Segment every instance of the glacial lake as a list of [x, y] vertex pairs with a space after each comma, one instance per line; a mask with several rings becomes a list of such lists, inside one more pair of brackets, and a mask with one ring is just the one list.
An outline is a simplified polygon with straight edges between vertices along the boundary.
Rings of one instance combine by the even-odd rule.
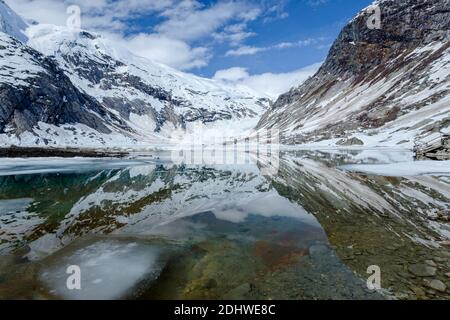
[[[172, 163], [165, 155], [142, 156], [125, 159], [0, 159], [0, 299], [350, 299], [450, 299], [450, 171], [448, 162], [414, 162], [411, 152], [382, 150], [338, 151], [281, 151], [276, 170], [262, 170], [259, 163], [227, 165], [186, 165]], [[380, 269], [381, 290], [370, 290], [366, 284], [373, 266]], [[69, 266], [77, 266], [80, 271], [80, 289], [68, 289]]]

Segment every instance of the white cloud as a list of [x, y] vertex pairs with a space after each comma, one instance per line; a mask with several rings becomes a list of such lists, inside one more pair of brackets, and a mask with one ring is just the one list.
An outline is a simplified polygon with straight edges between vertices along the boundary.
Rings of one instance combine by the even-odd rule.
[[138, 55], [176, 68], [182, 70], [187, 70], [202, 67], [207, 65], [211, 56], [208, 49], [204, 47], [199, 47], [191, 48], [186, 42], [157, 35], [149, 34], [139, 34], [126, 39], [124, 43], [131, 51]]
[[236, 56], [251, 55], [258, 54], [256, 53], [267, 51], [271, 49], [270, 47], [263, 47], [245, 46], [241, 46], [240, 48], [228, 50], [225, 55], [228, 56]]
[[247, 79], [250, 77], [249, 73], [248, 73], [246, 68], [237, 67], [233, 67], [233, 68], [226, 69], [217, 71], [214, 76], [214, 79], [229, 82], [235, 82]]
[[264, 21], [265, 23], [270, 22], [276, 20], [284, 19], [288, 17], [289, 17], [289, 13], [285, 10], [285, 8], [290, 0], [278, 0], [274, 1], [268, 0], [264, 0], [263, 3], [266, 8], [264, 16]]
[[256, 33], [247, 31], [247, 23], [241, 22], [243, 23], [232, 24], [227, 26], [220, 32], [214, 33], [213, 36], [216, 40], [222, 43], [225, 42], [229, 42], [231, 46], [237, 46], [241, 44], [245, 40], [248, 38], [256, 35]]
[[236, 56], [253, 55], [262, 52], [264, 52], [276, 49], [280, 50], [292, 48], [297, 48], [310, 46], [315, 45], [320, 46], [327, 38], [319, 37], [321, 38], [313, 38], [301, 40], [293, 42], [284, 42], [270, 46], [266, 47], [245, 46], [241, 46], [235, 49], [228, 50], [225, 55], [228, 56]]
[[281, 94], [286, 92], [293, 87], [298, 86], [310, 77], [314, 75], [320, 67], [322, 63], [318, 63], [300, 69], [285, 73], [267, 73], [254, 75], [250, 75], [247, 70], [248, 69], [237, 67], [217, 71], [213, 78], [216, 80], [221, 81], [229, 84], [242, 85], [246, 86], [260, 93], [275, 99]]
[[103, 0], [6, 0], [7, 4], [14, 10], [25, 17], [43, 23], [47, 23], [59, 25], [65, 25], [68, 17], [66, 10], [70, 5], [78, 5], [82, 10], [82, 27], [86, 29], [100, 31], [104, 30], [113, 31], [123, 31], [127, 26], [124, 20], [134, 16], [137, 16], [143, 13], [158, 12], [168, 7], [173, 4], [174, 0], [121, 0], [117, 1]]
[[[243, 2], [219, 2], [213, 6], [204, 8], [195, 1], [189, 0], [184, 0], [177, 6], [164, 11], [161, 15], [168, 19], [154, 29], [159, 33], [175, 39], [188, 40], [196, 40], [203, 37], [208, 36], [222, 27], [231, 20], [247, 22], [255, 19], [259, 14], [259, 10]], [[242, 28], [237, 32], [243, 32]]]

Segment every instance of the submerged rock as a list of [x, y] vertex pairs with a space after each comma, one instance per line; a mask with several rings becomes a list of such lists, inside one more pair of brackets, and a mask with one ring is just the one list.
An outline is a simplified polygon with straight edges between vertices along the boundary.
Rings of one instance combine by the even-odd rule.
[[416, 265], [412, 265], [408, 268], [410, 272], [417, 276], [424, 277], [434, 276], [436, 273], [436, 268], [423, 264], [414, 264]]
[[425, 263], [430, 266], [432, 267], [436, 267], [437, 266], [435, 262], [432, 260], [426, 260]]
[[422, 288], [418, 287], [414, 287], [413, 289], [412, 287], [412, 290], [415, 294], [417, 297], [422, 297], [426, 296], [426, 294], [424, 290]]
[[441, 292], [445, 292], [447, 288], [447, 287], [442, 281], [435, 279], [428, 284], [430, 288], [431, 288], [437, 291]]

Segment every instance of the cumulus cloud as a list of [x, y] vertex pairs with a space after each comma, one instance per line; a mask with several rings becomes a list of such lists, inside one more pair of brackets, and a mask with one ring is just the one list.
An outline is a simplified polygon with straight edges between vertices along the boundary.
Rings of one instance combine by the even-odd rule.
[[184, 70], [203, 67], [207, 65], [211, 57], [208, 49], [204, 47], [191, 47], [186, 42], [154, 34], [138, 34], [122, 40], [127, 47], [133, 52], [138, 55], [149, 59], [158, 62]]
[[283, 73], [267, 73], [251, 75], [246, 68], [236, 67], [217, 71], [214, 76], [214, 79], [220, 81], [230, 84], [247, 86], [257, 92], [272, 98], [275, 99], [281, 94], [287, 92], [291, 88], [300, 85], [311, 76], [315, 74], [322, 64], [318, 63], [291, 72]]
[[248, 73], [246, 68], [238, 67], [235, 67], [231, 68], [217, 71], [214, 76], [214, 79], [217, 80], [229, 82], [235, 82], [247, 79], [250, 77], [249, 73]]
[[[195, 1], [182, 1], [180, 4], [173, 8], [164, 11], [161, 15], [168, 19], [155, 28], [159, 33], [175, 39], [190, 40], [195, 40], [210, 35], [231, 20], [242, 21], [240, 30], [236, 32], [242, 32], [242, 28], [246, 26], [245, 23], [254, 19], [260, 14], [260, 10], [243, 2], [220, 2], [213, 6], [204, 8]], [[226, 31], [233, 33], [230, 28]]]

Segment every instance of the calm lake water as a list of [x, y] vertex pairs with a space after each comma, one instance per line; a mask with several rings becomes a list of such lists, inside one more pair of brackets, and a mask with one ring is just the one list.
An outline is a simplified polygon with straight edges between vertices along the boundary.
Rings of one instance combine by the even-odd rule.
[[[386, 164], [413, 161], [410, 152], [368, 151], [336, 152], [296, 151], [281, 153], [277, 172], [262, 172], [259, 164], [219, 165], [179, 165], [153, 157], [115, 160], [67, 159], [5, 160], [0, 165], [0, 299], [392, 299], [450, 299], [450, 244], [449, 239], [450, 173], [398, 176], [371, 175], [348, 171], [348, 164]], [[381, 290], [371, 292], [366, 285], [370, 265], [381, 269]], [[68, 267], [76, 265], [81, 269], [81, 290], [67, 289]]]

